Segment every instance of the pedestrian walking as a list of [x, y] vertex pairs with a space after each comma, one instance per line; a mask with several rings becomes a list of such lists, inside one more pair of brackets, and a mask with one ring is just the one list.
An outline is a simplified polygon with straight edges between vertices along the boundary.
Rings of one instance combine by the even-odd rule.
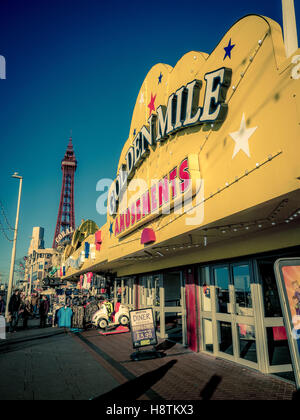
[[47, 296], [43, 295], [39, 310], [40, 316], [40, 328], [44, 328], [46, 327], [46, 323], [50, 306]]
[[38, 308], [39, 310], [38, 305], [39, 301], [38, 300], [38, 295], [39, 294], [35, 293], [32, 295], [31, 302], [31, 303], [33, 307], [33, 317], [36, 318], [38, 314]]
[[26, 297], [24, 296], [21, 302], [21, 308], [23, 320], [23, 329], [28, 329], [28, 320], [32, 313], [32, 307], [30, 295]]
[[10, 332], [16, 332], [16, 330], [18, 323], [20, 314], [20, 310], [21, 302], [19, 291], [20, 290], [16, 289], [12, 296], [11, 296], [8, 309], [10, 317]]
[[2, 295], [0, 295], [0, 316], [3, 316], [5, 313], [5, 302]]

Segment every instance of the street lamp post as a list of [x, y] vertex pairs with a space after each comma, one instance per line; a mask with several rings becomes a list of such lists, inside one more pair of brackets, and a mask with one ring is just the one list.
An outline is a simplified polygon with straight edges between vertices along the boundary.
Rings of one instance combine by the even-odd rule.
[[286, 52], [286, 56], [289, 57], [298, 49], [298, 44], [297, 29], [295, 13], [294, 0], [282, 0], [283, 25], [284, 35], [284, 41]]
[[12, 252], [11, 259], [10, 271], [8, 287], [7, 296], [6, 308], [5, 315], [6, 320], [8, 317], [9, 310], [8, 310], [10, 298], [11, 297], [13, 281], [14, 271], [15, 258], [16, 250], [16, 245], [18, 228], [19, 214], [21, 196], [22, 188], [22, 183], [23, 179], [16, 171], [12, 177], [20, 180], [19, 185], [19, 190], [17, 208], [16, 220], [15, 224], [14, 235]]

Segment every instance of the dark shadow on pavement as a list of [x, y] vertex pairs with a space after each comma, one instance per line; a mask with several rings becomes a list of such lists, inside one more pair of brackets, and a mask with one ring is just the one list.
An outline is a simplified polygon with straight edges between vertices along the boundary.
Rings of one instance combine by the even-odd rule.
[[51, 334], [45, 334], [36, 336], [32, 336], [28, 338], [13, 339], [5, 340], [0, 344], [0, 354], [8, 353], [16, 351], [25, 349], [26, 348], [32, 347], [35, 345], [43, 344], [40, 342], [46, 339], [52, 339], [55, 337], [65, 335], [63, 331], [59, 331]]
[[165, 351], [170, 349], [176, 345], [176, 343], [174, 342], [168, 341], [170, 340], [165, 340], [165, 341], [156, 346], [155, 345], [155, 350], [158, 351], [162, 350]]
[[200, 393], [200, 397], [202, 397], [202, 400], [210, 400], [212, 397], [218, 386], [222, 380], [222, 378], [221, 377], [217, 375], [213, 375], [209, 381], [205, 386]]
[[292, 398], [292, 400], [296, 401], [300, 401], [300, 390], [298, 390], [294, 392]]
[[163, 366], [153, 371], [147, 373], [120, 386], [109, 392], [98, 397], [92, 399], [101, 402], [114, 401], [118, 400], [120, 401], [135, 400], [144, 394], [154, 385], [163, 378], [168, 371], [177, 363], [177, 360], [171, 360]]

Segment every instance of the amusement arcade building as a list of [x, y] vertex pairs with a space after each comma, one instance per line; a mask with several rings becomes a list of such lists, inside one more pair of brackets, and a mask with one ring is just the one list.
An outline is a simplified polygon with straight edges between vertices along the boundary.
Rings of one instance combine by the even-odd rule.
[[287, 59], [281, 28], [276, 22], [262, 16], [250, 15], [238, 21], [226, 34], [210, 55], [193, 51], [183, 56], [174, 67], [159, 63], [150, 70], [141, 87], [134, 110], [128, 138], [121, 153], [115, 180], [109, 192], [107, 223], [95, 232], [80, 230], [75, 234], [77, 239], [65, 252], [65, 278], [78, 281], [80, 275], [91, 272], [114, 278], [121, 291], [120, 299], [132, 308], [152, 307], [157, 315], [159, 336], [180, 341], [196, 352], [205, 352], [234, 361], [267, 373], [284, 373], [292, 370], [290, 357], [274, 274], [274, 261], [282, 256], [300, 256], [300, 84], [298, 74], [299, 49]]

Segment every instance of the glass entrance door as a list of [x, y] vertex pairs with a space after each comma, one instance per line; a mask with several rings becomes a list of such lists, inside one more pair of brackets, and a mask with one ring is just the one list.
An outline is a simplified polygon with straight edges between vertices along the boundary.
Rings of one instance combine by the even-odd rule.
[[256, 333], [251, 280], [251, 269], [249, 263], [241, 263], [239, 264], [230, 264], [222, 266], [216, 266], [212, 268], [212, 281], [215, 291], [215, 305], [216, 311], [215, 315], [216, 331], [216, 335], [215, 339], [216, 345], [216, 353], [223, 357], [227, 357], [244, 364], [257, 368]]
[[221, 265], [209, 265], [200, 267], [199, 272], [200, 332], [201, 350], [248, 366], [266, 373], [276, 373], [288, 379], [292, 379], [292, 368], [287, 338], [283, 321], [274, 272], [274, 262], [278, 256], [268, 258], [264, 257], [260, 259], [236, 263], [228, 263]]
[[278, 293], [274, 271], [274, 263], [277, 257], [274, 257], [269, 259], [259, 259], [257, 262], [257, 268], [262, 287], [263, 315], [263, 327], [262, 332], [265, 345], [265, 372], [278, 374], [288, 379], [293, 380], [293, 376], [291, 360], [288, 342]]
[[232, 268], [234, 291], [234, 307], [235, 311], [234, 316], [234, 320], [236, 324], [238, 344], [237, 349], [237, 358], [245, 360], [253, 363], [257, 363], [256, 332], [251, 284], [250, 268], [249, 264], [242, 264], [240, 265], [234, 265]]
[[233, 312], [231, 307], [233, 298], [232, 291], [229, 266], [220, 267], [213, 267], [213, 282], [215, 286], [216, 308], [217, 344], [217, 351], [234, 357], [234, 350], [232, 328], [232, 318]]

